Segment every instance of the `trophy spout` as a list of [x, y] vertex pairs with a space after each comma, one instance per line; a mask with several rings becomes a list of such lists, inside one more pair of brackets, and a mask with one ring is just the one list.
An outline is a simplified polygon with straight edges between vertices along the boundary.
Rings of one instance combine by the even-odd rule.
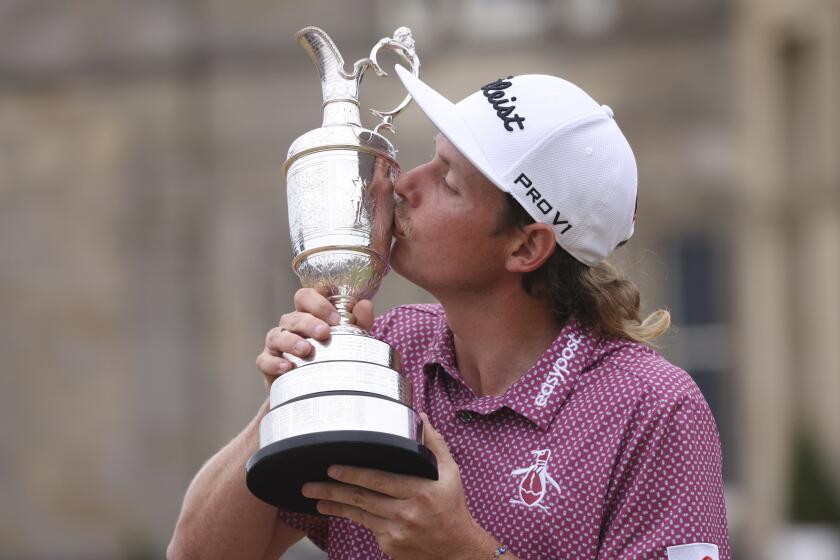
[[356, 63], [352, 75], [344, 70], [344, 60], [335, 44], [324, 31], [316, 27], [306, 27], [298, 32], [295, 36], [298, 42], [306, 51], [314, 63], [318, 72], [322, 89], [324, 112], [323, 126], [332, 125], [352, 125], [361, 126], [358, 100], [361, 80], [368, 61], [364, 59]]

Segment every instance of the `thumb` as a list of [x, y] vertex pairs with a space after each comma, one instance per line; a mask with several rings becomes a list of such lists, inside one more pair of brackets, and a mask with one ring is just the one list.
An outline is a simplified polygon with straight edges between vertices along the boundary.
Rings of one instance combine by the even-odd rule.
[[369, 332], [374, 322], [374, 313], [373, 304], [370, 300], [364, 299], [357, 302], [354, 306], [352, 310], [357, 326]]
[[424, 443], [434, 454], [439, 464], [442, 463], [452, 462], [453, 460], [443, 436], [433, 427], [426, 413], [422, 412], [420, 413], [423, 423], [423, 437]]

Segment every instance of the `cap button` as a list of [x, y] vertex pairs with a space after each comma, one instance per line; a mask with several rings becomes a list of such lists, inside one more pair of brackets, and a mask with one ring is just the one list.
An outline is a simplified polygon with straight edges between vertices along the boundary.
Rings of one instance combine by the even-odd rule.
[[610, 118], [614, 118], [614, 111], [607, 105], [603, 105], [601, 106], [604, 111]]

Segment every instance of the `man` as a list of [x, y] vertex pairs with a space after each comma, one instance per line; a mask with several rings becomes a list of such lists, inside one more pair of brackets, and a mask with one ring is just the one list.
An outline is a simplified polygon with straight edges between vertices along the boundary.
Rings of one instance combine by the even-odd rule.
[[[414, 385], [414, 408], [423, 413], [426, 444], [438, 458], [440, 479], [435, 481], [343, 466], [329, 470], [334, 482], [305, 485], [302, 493], [317, 500], [324, 518], [279, 511], [252, 497], [244, 485], [244, 464], [258, 446], [257, 424], [268, 408], [265, 403], [249, 426], [205, 465], [190, 486], [169, 552], [171, 557], [275, 558], [305, 533], [333, 558], [507, 558], [728, 560], [730, 556], [723, 495], [719, 436], [708, 406], [690, 376], [665, 360], [647, 344], [667, 329], [670, 319], [664, 310], [640, 320], [638, 289], [603, 260], [634, 231], [637, 178], [635, 159], [610, 110], [570, 83], [552, 76], [501, 77], [455, 105], [398, 66], [397, 72], [411, 95], [439, 129], [433, 160], [401, 175], [394, 187], [399, 200], [391, 262], [395, 271], [433, 294], [441, 305], [400, 306], [374, 321], [371, 302], [360, 301], [353, 310], [357, 323], [397, 348], [403, 358], [403, 373]], [[305, 356], [313, 349], [305, 338], [326, 339], [339, 318], [325, 298], [311, 290], [297, 292], [294, 312], [283, 316], [279, 327], [271, 330], [257, 363], [268, 383], [293, 367], [282, 352]]]

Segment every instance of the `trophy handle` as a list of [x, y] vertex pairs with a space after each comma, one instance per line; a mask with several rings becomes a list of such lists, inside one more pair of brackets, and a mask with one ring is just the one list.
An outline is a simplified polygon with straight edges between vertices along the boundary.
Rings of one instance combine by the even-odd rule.
[[[415, 43], [411, 31], [408, 27], [400, 27], [394, 33], [392, 38], [385, 37], [376, 44], [371, 51], [369, 59], [370, 65], [379, 77], [383, 77], [389, 75], [380, 66], [377, 61], [377, 55], [382, 48], [388, 48], [398, 54], [409, 64], [411, 73], [419, 78], [420, 62], [415, 49]], [[370, 108], [371, 113], [376, 116], [382, 118], [382, 122], [374, 128], [374, 132], [379, 133], [380, 128], [394, 132], [393, 119], [408, 106], [411, 101], [411, 96], [407, 95], [399, 105], [390, 111], [381, 111]]]

